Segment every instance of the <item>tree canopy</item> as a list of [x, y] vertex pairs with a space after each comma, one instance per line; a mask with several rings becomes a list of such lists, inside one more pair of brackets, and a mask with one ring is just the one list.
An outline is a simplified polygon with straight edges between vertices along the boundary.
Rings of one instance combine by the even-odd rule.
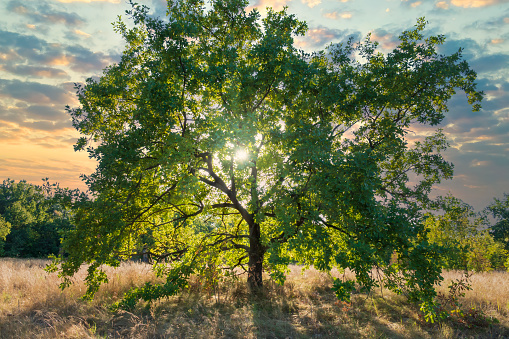
[[[74, 146], [99, 162], [95, 172], [84, 177], [93, 197], [77, 199], [76, 228], [66, 234], [64, 245], [69, 257], [60, 259], [62, 276], [68, 280], [84, 263], [90, 264], [87, 279], [90, 297], [106, 278], [100, 265], [118, 265], [120, 260], [144, 253], [154, 261], [156, 271], [168, 279], [163, 285], [149, 285], [132, 292], [130, 297], [148, 299], [173, 293], [185, 284], [186, 277], [213, 263], [226, 272], [246, 271], [249, 288], [255, 293], [263, 286], [262, 270], [282, 284], [288, 264], [295, 262], [327, 271], [335, 267], [354, 271], [357, 283], [367, 290], [381, 283], [429, 306], [434, 295], [433, 285], [441, 278], [436, 249], [427, 242], [421, 209], [428, 205], [431, 186], [451, 177], [453, 166], [439, 154], [448, 145], [440, 129], [419, 142], [411, 143], [405, 137], [418, 125], [437, 126], [447, 113], [447, 103], [456, 90], [462, 90], [476, 111], [483, 96], [476, 89], [476, 74], [461, 57], [461, 50], [451, 55], [439, 55], [436, 48], [445, 41], [442, 35], [424, 38], [425, 20], [420, 19], [414, 28], [401, 33], [399, 46], [385, 56], [368, 36], [365, 41], [331, 45], [324, 50], [308, 54], [295, 46], [294, 37], [306, 35], [307, 25], [285, 11], [269, 11], [263, 20], [257, 10], [247, 12], [245, 0], [169, 1], [166, 19], [150, 17], [147, 7], [134, 4], [128, 15], [135, 21], [132, 29], [119, 19], [114, 27], [127, 43], [120, 62], [106, 68], [99, 80], [90, 79], [76, 88], [81, 107], [69, 108], [75, 128], [83, 135]], [[352, 284], [338, 279], [334, 285], [340, 297]]]

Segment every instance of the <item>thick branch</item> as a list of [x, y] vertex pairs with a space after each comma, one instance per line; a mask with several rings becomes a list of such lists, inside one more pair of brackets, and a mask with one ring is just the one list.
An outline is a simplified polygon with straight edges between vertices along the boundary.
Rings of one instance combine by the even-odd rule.
[[212, 159], [212, 155], [208, 152], [197, 154], [197, 157], [201, 158], [203, 162], [207, 165], [207, 168], [199, 168], [206, 171], [213, 179], [212, 181], [203, 177], [199, 177], [200, 181], [208, 185], [216, 188], [220, 190], [227, 195], [231, 202], [233, 206], [227, 206], [237, 209], [243, 218], [248, 224], [250, 227], [254, 224], [254, 220], [253, 215], [248, 212], [241, 204], [238, 200], [235, 191], [230, 190], [222, 179], [214, 172], [213, 168]]

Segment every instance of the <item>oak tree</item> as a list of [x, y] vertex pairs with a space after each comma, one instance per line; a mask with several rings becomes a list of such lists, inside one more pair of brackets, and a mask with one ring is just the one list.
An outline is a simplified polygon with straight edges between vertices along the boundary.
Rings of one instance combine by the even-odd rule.
[[[410, 143], [405, 136], [417, 125], [437, 126], [447, 113], [447, 102], [459, 88], [476, 110], [482, 97], [475, 84], [476, 74], [461, 57], [461, 50], [451, 55], [439, 55], [436, 48], [445, 41], [443, 36], [423, 37], [424, 19], [400, 35], [400, 45], [385, 56], [368, 37], [361, 43], [331, 44], [327, 49], [309, 54], [296, 47], [294, 37], [306, 35], [307, 25], [285, 11], [269, 11], [263, 20], [257, 10], [247, 11], [245, 0], [169, 1], [166, 19], [150, 17], [147, 7], [134, 4], [128, 13], [135, 23], [131, 29], [119, 19], [114, 28], [126, 41], [121, 61], [106, 68], [100, 79], [88, 79], [84, 85], [76, 85], [80, 107], [68, 109], [76, 129], [82, 134], [74, 149], [85, 150], [99, 163], [95, 172], [84, 177], [91, 193], [91, 199], [81, 198], [76, 202], [75, 227], [63, 240], [68, 256], [60, 259], [62, 276], [68, 280], [84, 263], [89, 264], [87, 281], [89, 297], [107, 278], [100, 265], [118, 265], [121, 260], [143, 254], [150, 257], [158, 274], [167, 277], [166, 284], [148, 284], [130, 292], [128, 300], [151, 299], [177, 292], [189, 276], [213, 264], [221, 271], [246, 271], [249, 288], [254, 294], [263, 287], [262, 272], [267, 271], [274, 280], [282, 283], [289, 263], [295, 262], [325, 271], [335, 267], [354, 271], [357, 283], [367, 290], [381, 284], [430, 306], [434, 295], [433, 285], [441, 278], [435, 247], [427, 243], [421, 212], [433, 185], [452, 175], [452, 166], [439, 154], [448, 144], [440, 130], [418, 142]], [[339, 297], [347, 296], [351, 283], [337, 279], [334, 286]]]

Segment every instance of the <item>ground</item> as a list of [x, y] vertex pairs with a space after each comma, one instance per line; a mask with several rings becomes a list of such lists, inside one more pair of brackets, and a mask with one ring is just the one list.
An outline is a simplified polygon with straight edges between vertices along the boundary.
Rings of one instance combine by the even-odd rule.
[[[312, 269], [302, 272], [302, 267], [292, 266], [285, 286], [280, 286], [267, 279], [265, 295], [259, 299], [250, 299], [247, 293], [245, 280], [224, 280], [216, 286], [210, 283], [210, 277], [193, 277], [189, 287], [179, 295], [150, 304], [141, 303], [131, 312], [122, 311], [115, 313], [109, 311], [109, 305], [118, 300], [129, 287], [155, 279], [148, 264], [127, 262], [117, 269], [107, 269], [110, 282], [102, 288], [92, 302], [78, 300], [85, 290], [83, 269], [75, 278], [76, 283], [62, 292], [58, 287], [59, 280], [56, 274], [48, 274], [42, 270], [49, 261], [29, 259], [0, 259], [0, 338], [505, 338], [509, 337], [509, 272], [493, 272], [474, 274], [471, 278], [472, 289], [459, 299], [464, 317], [454, 317], [442, 323], [429, 324], [423, 321], [416, 306], [407, 302], [405, 298], [381, 289], [369, 295], [359, 293], [353, 295], [350, 303], [338, 302], [334, 295], [331, 276]], [[463, 272], [444, 272], [444, 283], [438, 289], [447, 294], [447, 284], [453, 279], [460, 279]]]

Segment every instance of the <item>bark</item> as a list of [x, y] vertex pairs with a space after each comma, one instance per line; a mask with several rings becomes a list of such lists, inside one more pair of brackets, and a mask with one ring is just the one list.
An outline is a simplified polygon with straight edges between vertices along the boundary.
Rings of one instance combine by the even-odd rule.
[[263, 272], [263, 259], [265, 251], [261, 243], [260, 230], [260, 226], [258, 223], [254, 223], [250, 228], [250, 248], [249, 252], [248, 273], [248, 279], [247, 279], [249, 288], [252, 295], [258, 294], [262, 291], [263, 287], [262, 270]]

